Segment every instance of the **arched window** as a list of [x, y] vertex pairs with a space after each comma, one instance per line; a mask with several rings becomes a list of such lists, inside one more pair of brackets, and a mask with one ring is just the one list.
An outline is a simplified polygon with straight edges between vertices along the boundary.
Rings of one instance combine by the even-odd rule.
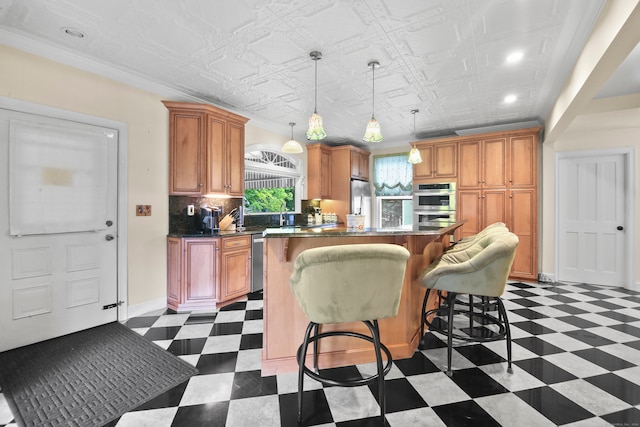
[[301, 181], [300, 160], [275, 150], [254, 145], [247, 147], [245, 154], [245, 194], [247, 213], [278, 213], [284, 204], [288, 212], [300, 212], [301, 188]]

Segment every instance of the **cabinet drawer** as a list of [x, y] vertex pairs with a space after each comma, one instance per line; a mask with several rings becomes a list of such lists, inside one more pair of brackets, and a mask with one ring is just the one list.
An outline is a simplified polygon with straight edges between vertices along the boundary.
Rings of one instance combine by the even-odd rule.
[[222, 250], [236, 249], [240, 248], [251, 247], [251, 235], [246, 235], [244, 236], [230, 237], [226, 237], [222, 239]]

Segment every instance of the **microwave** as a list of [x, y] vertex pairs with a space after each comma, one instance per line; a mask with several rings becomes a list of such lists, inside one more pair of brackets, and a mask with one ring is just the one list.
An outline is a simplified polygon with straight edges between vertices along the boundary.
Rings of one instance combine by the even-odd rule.
[[413, 208], [414, 212], [421, 211], [433, 211], [448, 212], [456, 210], [456, 182], [449, 182], [447, 183], [423, 184], [414, 184], [413, 189]]

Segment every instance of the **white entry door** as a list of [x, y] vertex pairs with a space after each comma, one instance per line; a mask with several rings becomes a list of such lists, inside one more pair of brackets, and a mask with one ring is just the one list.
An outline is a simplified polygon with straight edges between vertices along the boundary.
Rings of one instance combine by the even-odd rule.
[[117, 260], [117, 184], [118, 134], [116, 130], [71, 121], [0, 109], [0, 351], [18, 347], [107, 323], [117, 320], [118, 285]]
[[565, 281], [615, 286], [624, 286], [627, 257], [625, 253], [627, 234], [625, 228], [625, 159], [622, 154], [600, 155], [591, 155], [562, 158], [558, 159], [558, 199], [557, 203], [558, 215], [558, 280]]

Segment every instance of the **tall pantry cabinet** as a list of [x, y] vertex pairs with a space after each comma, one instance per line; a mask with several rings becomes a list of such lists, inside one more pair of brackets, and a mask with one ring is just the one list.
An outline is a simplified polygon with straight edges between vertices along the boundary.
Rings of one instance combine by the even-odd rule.
[[537, 171], [538, 137], [539, 127], [496, 134], [480, 135], [473, 139], [468, 139], [459, 142], [458, 149], [459, 168], [457, 202], [457, 219], [466, 221], [460, 231], [463, 237], [473, 235], [494, 222], [504, 222], [511, 231], [519, 237], [519, 243], [510, 277], [537, 281]]

